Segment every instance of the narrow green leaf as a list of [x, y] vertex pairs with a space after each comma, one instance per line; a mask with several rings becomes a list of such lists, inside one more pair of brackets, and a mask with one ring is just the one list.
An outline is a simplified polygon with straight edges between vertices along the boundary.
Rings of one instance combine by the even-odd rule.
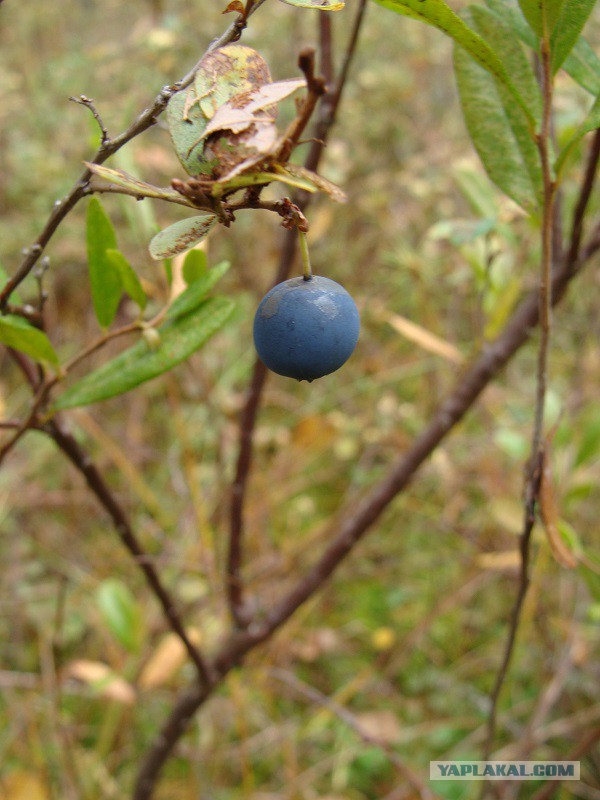
[[417, 19], [439, 29], [454, 40], [456, 44], [462, 48], [482, 67], [506, 86], [525, 113], [533, 126], [534, 120], [525, 101], [519, 93], [501, 60], [491, 46], [459, 17], [455, 14], [443, 0], [376, 0], [377, 3], [402, 15]]
[[191, 312], [202, 302], [208, 293], [228, 270], [230, 266], [229, 262], [224, 261], [207, 271], [200, 277], [189, 285], [187, 289], [177, 296], [170, 306], [167, 312], [166, 318], [174, 320]]
[[138, 179], [124, 171], [119, 169], [113, 169], [100, 165], [94, 164], [90, 162], [83, 162], [93, 174], [94, 174], [110, 183], [125, 189], [133, 195], [137, 197], [148, 197], [186, 205], [188, 204], [184, 197], [173, 189], [158, 187]]
[[[511, 76], [517, 90], [527, 105], [538, 126], [541, 122], [543, 102], [538, 82], [530, 62], [513, 30], [511, 25], [499, 20], [489, 9], [481, 6], [471, 6], [466, 17], [476, 32], [480, 34], [484, 39], [494, 42], [495, 51], [499, 56]], [[516, 109], [518, 117], [522, 120], [519, 128], [525, 132], [528, 143], [535, 149], [533, 139], [527, 129], [527, 119], [522, 116], [521, 109]], [[506, 92], [505, 108], [509, 110], [515, 106], [511, 98]], [[536, 150], [535, 155], [536, 164], [538, 159]]]
[[580, 85], [589, 92], [595, 96], [600, 93], [600, 59], [584, 37], [580, 36], [572, 50], [563, 64], [563, 69]]
[[129, 588], [122, 582], [116, 579], [107, 579], [101, 583], [96, 593], [97, 602], [105, 625], [120, 643], [130, 652], [137, 652], [141, 644], [143, 629], [143, 616], [141, 608]]
[[315, 9], [323, 11], [337, 11], [343, 9], [346, 3], [342, 0], [281, 0], [284, 2], [295, 7]]
[[557, 176], [561, 174], [568, 156], [579, 141], [588, 133], [600, 128], [600, 93], [594, 103], [588, 115], [564, 147], [556, 160], [555, 169]]
[[335, 184], [316, 173], [300, 165], [288, 163], [284, 166], [276, 165], [275, 168], [281, 175], [289, 180], [291, 175], [293, 179], [302, 181], [311, 191], [310, 186], [314, 187], [312, 191], [316, 190], [324, 192], [333, 200], [340, 203], [345, 203], [347, 200], [345, 193]]
[[24, 319], [16, 315], [0, 316], [0, 342], [31, 357], [35, 360], [57, 366], [59, 362], [55, 351], [45, 333], [32, 326]]
[[186, 254], [182, 268], [182, 275], [185, 282], [188, 286], [195, 281], [202, 277], [208, 271], [208, 263], [205, 251], [200, 249], [192, 249]]
[[549, 34], [553, 31], [565, 0], [519, 0], [519, 4], [527, 21], [537, 36], [541, 38], [545, 29]]
[[108, 327], [114, 319], [122, 293], [122, 285], [119, 271], [112, 263], [107, 256], [107, 249], [117, 249], [116, 235], [111, 222], [98, 199], [93, 196], [89, 202], [87, 214], [87, 228], [86, 232], [88, 265], [93, 305], [99, 324], [104, 328]]
[[[594, 96], [600, 92], [600, 60], [587, 41], [580, 35], [562, 67], [573, 79]], [[486, 0], [487, 7], [508, 24], [525, 44], [534, 49], [538, 50], [538, 43], [537, 38], [523, 17], [521, 13], [516, 0]]]
[[517, 0], [485, 0], [488, 8], [513, 29], [520, 39], [533, 49], [538, 49], [538, 41], [536, 36], [522, 14]]
[[578, 39], [584, 26], [596, 3], [596, 0], [565, 0], [560, 16], [551, 36], [551, 51], [553, 72], [556, 73], [572, 50]]
[[222, 326], [233, 310], [234, 302], [227, 298], [217, 297], [207, 299], [193, 311], [185, 316], [170, 320], [160, 328], [160, 346], [155, 350], [150, 349], [143, 339], [97, 370], [86, 376], [57, 398], [53, 406], [54, 411], [90, 404], [122, 394], [151, 379], [170, 370], [200, 348]]
[[119, 272], [123, 289], [128, 296], [139, 306], [142, 311], [145, 309], [147, 302], [147, 297], [137, 274], [131, 266], [124, 255], [118, 250], [108, 249], [106, 253], [109, 260], [112, 264]]
[[206, 237], [216, 222], [216, 216], [209, 214], [205, 214], [178, 221], [157, 234], [151, 241], [149, 247], [150, 256], [158, 261], [186, 251]]
[[457, 182], [463, 194], [474, 213], [483, 218], [496, 219], [498, 216], [498, 211], [497, 198], [491, 185], [487, 179], [478, 171], [467, 168], [458, 168], [455, 173]]
[[[537, 149], [531, 137], [528, 120], [502, 84], [467, 56], [462, 48], [455, 47], [455, 71], [463, 111], [467, 127], [474, 145], [491, 180], [512, 199], [530, 212], [536, 208], [541, 191], [541, 173]], [[515, 73], [520, 73], [518, 79], [521, 90], [529, 99], [533, 116], [538, 117], [541, 112], [541, 100], [533, 75], [517, 40], [506, 23], [484, 7], [474, 7], [468, 18], [472, 25], [490, 35], [496, 30], [495, 39], [506, 62]]]

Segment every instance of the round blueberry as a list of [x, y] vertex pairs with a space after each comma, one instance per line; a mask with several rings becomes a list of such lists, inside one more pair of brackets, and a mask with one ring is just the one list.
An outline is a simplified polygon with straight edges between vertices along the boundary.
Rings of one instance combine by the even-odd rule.
[[267, 293], [258, 307], [254, 322], [254, 342], [259, 357], [268, 368], [283, 376], [310, 381], [333, 372], [341, 367], [354, 351], [359, 335], [360, 323], [358, 311], [353, 299], [343, 287], [334, 281], [320, 276], [313, 276], [308, 279], [297, 277], [279, 284]]

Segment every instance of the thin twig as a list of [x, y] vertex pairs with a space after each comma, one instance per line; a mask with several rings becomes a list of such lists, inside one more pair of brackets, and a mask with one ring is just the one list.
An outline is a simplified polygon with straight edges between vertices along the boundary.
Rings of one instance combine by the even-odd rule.
[[144, 575], [153, 593], [157, 598], [171, 628], [181, 640], [197, 670], [203, 686], [211, 686], [213, 679], [211, 669], [198, 649], [190, 640], [181, 621], [173, 599], [162, 583], [150, 558], [144, 550], [134, 532], [127, 515], [114, 496], [97, 467], [57, 414], [44, 428], [44, 429], [85, 479], [89, 487], [100, 503], [110, 516], [116, 530], [125, 546]]
[[[552, 176], [548, 147], [551, 123], [552, 83], [549, 48], [547, 40], [542, 48], [542, 85], [544, 100], [542, 128], [537, 141], [542, 169], [544, 196], [542, 227], [542, 253], [539, 295], [541, 330], [538, 359], [535, 418], [530, 457], [526, 476], [524, 522], [520, 540], [520, 564], [517, 594], [510, 614], [508, 632], [503, 654], [491, 694], [486, 737], [483, 754], [484, 761], [490, 758], [496, 733], [499, 700], [514, 652], [524, 601], [528, 591], [531, 537], [535, 521], [540, 477], [543, 466], [543, 425], [547, 378], [548, 351], [550, 342], [552, 293], [550, 288], [553, 257], [552, 246], [554, 214], [553, 204], [556, 188]], [[579, 268], [579, 255], [584, 218], [595, 180], [600, 152], [600, 132], [596, 132], [590, 150], [583, 181], [574, 213], [570, 242], [566, 258], [566, 268], [573, 273]], [[484, 782], [481, 797], [485, 794], [486, 786]]]
[[101, 135], [101, 144], [107, 143], [110, 139], [107, 129], [98, 111], [95, 106], [94, 101], [84, 95], [80, 95], [79, 97], [70, 96], [69, 100], [77, 104], [83, 105], [89, 109], [97, 123], [100, 129]]
[[346, 708], [303, 681], [297, 678], [290, 672], [277, 668], [268, 669], [268, 675], [283, 683], [302, 696], [328, 710], [355, 732], [364, 743], [378, 748], [384, 752], [388, 759], [418, 794], [424, 800], [433, 800], [436, 796], [427, 785], [423, 778], [406, 764], [398, 755], [389, 743], [368, 731], [356, 716]]

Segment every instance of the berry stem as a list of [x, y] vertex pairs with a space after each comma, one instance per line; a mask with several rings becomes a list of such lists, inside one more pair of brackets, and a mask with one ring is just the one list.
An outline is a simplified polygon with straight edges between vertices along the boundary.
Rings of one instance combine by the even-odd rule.
[[303, 274], [304, 280], [309, 281], [313, 276], [312, 268], [309, 254], [307, 237], [305, 232], [299, 229], [298, 231], [300, 248], [303, 268]]

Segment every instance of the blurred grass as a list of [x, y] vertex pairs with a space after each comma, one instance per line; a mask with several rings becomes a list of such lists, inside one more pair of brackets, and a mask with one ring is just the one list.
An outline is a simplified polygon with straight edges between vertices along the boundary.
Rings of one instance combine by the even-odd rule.
[[[374, 483], [417, 433], [456, 376], [457, 366], [396, 333], [388, 315], [402, 315], [473, 356], [503, 301], [510, 312], [512, 282], [525, 289], [535, 281], [538, 230], [488, 185], [467, 141], [449, 69], [450, 48], [437, 33], [373, 6], [322, 171], [349, 193], [345, 207], [318, 200], [309, 211], [314, 269], [343, 282], [357, 299], [364, 323], [358, 350], [342, 371], [310, 386], [272, 377], [267, 386], [247, 507], [249, 585], [266, 607], [309, 564], [342, 507]], [[344, 722], [272, 678], [273, 668], [286, 670], [372, 724], [406, 763], [426, 776], [430, 758], [477, 757], [483, 740], [486, 705], [502, 650], [516, 574], [502, 553], [516, 551], [523, 463], [533, 416], [534, 344], [520, 354], [455, 434], [438, 450], [407, 494], [394, 501], [375, 530], [323, 591], [231, 678], [200, 716], [170, 762], [158, 798], [382, 799], [403, 783], [381, 751], [366, 746]], [[105, 687], [60, 680], [60, 673], [77, 658], [103, 662], [133, 685], [166, 633], [162, 617], [93, 499], [42, 436], [30, 433], [0, 472], [0, 552], [4, 566], [0, 588], [0, 798], [116, 798], [125, 796], [145, 748], [170, 708], [175, 690], [194, 676], [187, 665], [129, 707], [101, 696]], [[223, 284], [238, 304], [234, 322], [186, 365], [135, 393], [70, 416], [133, 518], [139, 534], [209, 651], [227, 622], [220, 582], [227, 530], [227, 494], [236, 455], [236, 422], [254, 357], [250, 342], [253, 310], [274, 275], [280, 238], [276, 223], [266, 215], [248, 213], [209, 241], [209, 260], [229, 258], [234, 266]], [[54, 201], [68, 190], [98, 140], [89, 112], [67, 101], [71, 94], [93, 97], [112, 135], [125, 128], [163, 86], [183, 75], [227, 21], [217, 3], [67, 0], [59, 4], [4, 4], [0, 10], [0, 262], [9, 273], [17, 268], [20, 251], [39, 234]], [[549, 413], [560, 422], [554, 445], [554, 464], [564, 521], [579, 541], [584, 564], [571, 573], [556, 566], [538, 530], [532, 584], [510, 678], [502, 702], [499, 748], [521, 734], [569, 647], [573, 659], [547, 721], [548, 736], [531, 757], [563, 758], [600, 716], [597, 649], [600, 594], [598, 539], [600, 431], [597, 391], [600, 357], [596, 275], [589, 269], [556, 314]], [[96, 335], [86, 276], [83, 203], [62, 226], [50, 245], [48, 318], [53, 340], [65, 354]], [[253, 18], [243, 41], [265, 53], [276, 79], [298, 72], [290, 53], [315, 40], [315, 16], [272, 1]], [[119, 242], [155, 297], [165, 296], [165, 280], [145, 249], [152, 228], [181, 218], [179, 210], [111, 196], [102, 200], [118, 230]], [[114, 577], [130, 588], [147, 618], [140, 651], [130, 652], [116, 639], [97, 605], [97, 589]], [[181, 173], [162, 124], [127, 146], [121, 157], [145, 179], [164, 184]], [[464, 189], [466, 180], [475, 186], [503, 224], [482, 238], [463, 242], [464, 222], [481, 220]], [[19, 415], [28, 397], [8, 359], [0, 354], [1, 416]], [[569, 125], [582, 106], [582, 96], [565, 80], [560, 86], [559, 119]], [[477, 784], [436, 785], [443, 797], [475, 797]], [[600, 765], [591, 757], [583, 764], [587, 783], [598, 786]], [[338, 47], [351, 24], [349, 11], [335, 16]], [[577, 170], [565, 193], [565, 219], [576, 189]], [[21, 291], [26, 299], [36, 297], [32, 279]]]

